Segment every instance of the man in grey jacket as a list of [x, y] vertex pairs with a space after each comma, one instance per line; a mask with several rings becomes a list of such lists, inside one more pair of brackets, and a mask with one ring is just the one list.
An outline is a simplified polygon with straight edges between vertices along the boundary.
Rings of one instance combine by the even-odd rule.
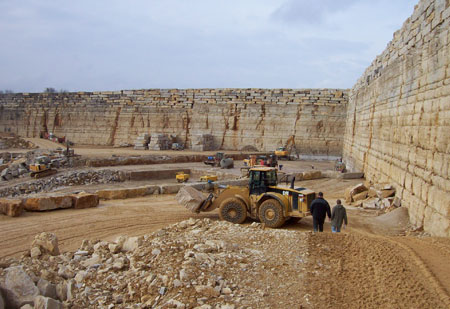
[[331, 228], [333, 233], [338, 232], [340, 232], [343, 222], [345, 223], [345, 227], [348, 223], [346, 211], [346, 210], [342, 204], [341, 205], [341, 200], [337, 199], [337, 205], [333, 207], [331, 217]]

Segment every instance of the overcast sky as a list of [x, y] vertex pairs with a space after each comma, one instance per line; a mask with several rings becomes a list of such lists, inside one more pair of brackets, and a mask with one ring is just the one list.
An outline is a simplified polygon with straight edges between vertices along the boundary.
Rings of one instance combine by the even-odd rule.
[[417, 0], [127, 0], [78, 0], [74, 1], [40, 0], [0, 0], [0, 90], [10, 89], [16, 92], [41, 92], [47, 87], [72, 91], [84, 91], [160, 88], [351, 88], [358, 78], [392, 38], [393, 34], [412, 13]]

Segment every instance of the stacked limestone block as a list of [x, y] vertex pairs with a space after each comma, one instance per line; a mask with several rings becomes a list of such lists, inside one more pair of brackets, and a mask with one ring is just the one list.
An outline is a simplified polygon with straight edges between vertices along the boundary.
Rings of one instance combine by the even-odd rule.
[[156, 134], [156, 133], [151, 135], [150, 142], [148, 146], [149, 150], [167, 150], [171, 149], [172, 145], [172, 141], [171, 140], [168, 136], [167, 134]]
[[402, 201], [402, 205], [408, 207], [411, 223], [434, 235], [441, 236], [450, 236], [450, 71], [450, 6], [448, 0], [419, 1], [410, 19], [408, 18], [381, 55], [377, 57], [351, 90], [344, 143], [344, 161], [351, 170], [363, 170], [367, 179], [375, 183], [392, 183], [397, 190], [396, 194]]
[[134, 149], [139, 150], [144, 150], [148, 149], [148, 145], [150, 140], [150, 137], [148, 133], [142, 133], [136, 138], [135, 143]]
[[210, 151], [215, 149], [214, 143], [214, 139], [213, 135], [209, 134], [199, 134], [197, 135], [192, 135], [191, 140], [191, 149], [195, 151]]

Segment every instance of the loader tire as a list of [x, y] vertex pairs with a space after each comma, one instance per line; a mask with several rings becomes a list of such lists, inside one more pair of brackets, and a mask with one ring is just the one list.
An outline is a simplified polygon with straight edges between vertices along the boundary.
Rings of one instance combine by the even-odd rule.
[[234, 198], [228, 198], [222, 203], [219, 209], [219, 216], [221, 220], [223, 220], [234, 223], [239, 224], [243, 223], [247, 217], [247, 211], [246, 207], [244, 203], [238, 199]]
[[275, 199], [268, 199], [261, 204], [259, 208], [259, 216], [261, 223], [265, 223], [265, 226], [273, 228], [277, 228], [281, 226], [285, 223], [286, 218], [284, 217], [282, 205]]

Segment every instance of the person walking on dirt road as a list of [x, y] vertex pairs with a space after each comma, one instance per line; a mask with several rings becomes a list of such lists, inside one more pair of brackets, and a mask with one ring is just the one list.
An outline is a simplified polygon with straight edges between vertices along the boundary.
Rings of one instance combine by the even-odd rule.
[[318, 231], [323, 232], [323, 226], [326, 216], [331, 219], [331, 212], [330, 207], [328, 203], [323, 197], [323, 193], [319, 191], [318, 196], [319, 197], [312, 201], [310, 208], [310, 211], [313, 217], [313, 224], [314, 232]]
[[334, 206], [331, 214], [331, 228], [333, 233], [340, 232], [343, 222], [345, 222], [344, 228], [348, 223], [347, 216], [345, 207], [341, 204], [341, 200], [339, 198], [336, 202], [337, 204], [338, 205]]

